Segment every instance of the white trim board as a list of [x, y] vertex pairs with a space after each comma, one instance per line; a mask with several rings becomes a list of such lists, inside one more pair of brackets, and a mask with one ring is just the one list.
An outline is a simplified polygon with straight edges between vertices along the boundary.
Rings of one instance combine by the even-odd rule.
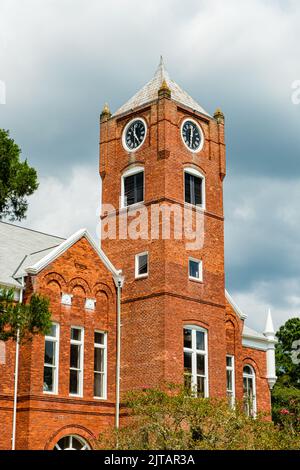
[[247, 314], [243, 313], [241, 310], [230, 295], [226, 289], [225, 290], [225, 297], [229, 303], [231, 305], [233, 309], [240, 319], [244, 320], [247, 318]]
[[27, 273], [36, 275], [44, 268], [55, 260], [72, 246], [83, 237], [89, 242], [92, 247], [96, 252], [101, 260], [114, 277], [120, 277], [122, 271], [116, 269], [102, 250], [102, 249], [98, 247], [93, 239], [87, 230], [88, 229], [80, 229], [63, 242], [35, 264], [25, 269]]

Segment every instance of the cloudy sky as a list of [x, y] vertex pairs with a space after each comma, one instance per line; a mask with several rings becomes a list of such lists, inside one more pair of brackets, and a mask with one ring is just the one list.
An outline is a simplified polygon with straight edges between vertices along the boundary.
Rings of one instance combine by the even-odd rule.
[[0, 104], [0, 127], [10, 129], [11, 135], [22, 148], [23, 154], [39, 172], [40, 188], [30, 201], [30, 208], [25, 225], [43, 231], [66, 236], [84, 225], [95, 235], [100, 188], [97, 171], [98, 159], [98, 132], [99, 114], [106, 100], [114, 111], [151, 78], [162, 53], [171, 76], [211, 113], [220, 105], [226, 117], [227, 165], [228, 174], [225, 181], [226, 249], [227, 288], [248, 316], [248, 325], [259, 329], [263, 328], [268, 305], [272, 308], [276, 327], [300, 312], [300, 217], [299, 212], [300, 190], [300, 104], [294, 104], [292, 100], [296, 80], [300, 80], [300, 2], [296, 0], [165, 0], [140, 1], [135, 0], [0, 0], [0, 102], [6, 89], [6, 104]]

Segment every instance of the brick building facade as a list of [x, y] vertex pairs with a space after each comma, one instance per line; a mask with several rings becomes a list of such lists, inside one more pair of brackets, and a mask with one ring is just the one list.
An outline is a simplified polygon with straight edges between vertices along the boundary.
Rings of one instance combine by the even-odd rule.
[[[102, 181], [102, 233], [101, 248], [93, 241], [87, 231], [81, 230], [66, 240], [0, 222], [0, 285], [15, 287], [17, 301], [27, 301], [33, 291], [50, 297], [54, 328], [48, 336], [35, 338], [33, 342], [20, 348], [15, 443], [16, 449], [93, 448], [93, 438], [106, 427], [116, 422], [116, 391], [120, 383], [121, 393], [131, 389], [158, 385], [166, 381], [187, 384], [200, 396], [228, 396], [232, 402], [248, 397], [245, 407], [249, 414], [270, 410], [270, 389], [276, 380], [274, 365], [274, 328], [269, 314], [265, 333], [261, 334], [245, 326], [245, 316], [225, 290], [224, 245], [223, 183], [226, 171], [225, 166], [224, 117], [220, 110], [211, 116], [170, 78], [161, 61], [154, 78], [112, 116], [106, 105], [101, 115], [100, 138], [100, 174]], [[15, 343], [0, 344], [0, 418], [5, 430], [0, 439], [0, 449], [11, 449], [14, 408]], [[121, 347], [120, 382], [118, 378], [118, 311], [121, 317]]]

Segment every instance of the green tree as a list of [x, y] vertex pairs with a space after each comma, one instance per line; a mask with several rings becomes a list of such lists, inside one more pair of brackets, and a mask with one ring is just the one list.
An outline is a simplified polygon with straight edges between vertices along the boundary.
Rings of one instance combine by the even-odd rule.
[[117, 431], [113, 429], [100, 435], [97, 441], [98, 448], [103, 449], [138, 450], [259, 450], [300, 449], [300, 437], [297, 431], [288, 427], [289, 432], [286, 431], [288, 424], [278, 427], [264, 416], [259, 416], [255, 419], [246, 416], [243, 410], [243, 404], [236, 403], [235, 409], [229, 408], [227, 399], [208, 398], [204, 399], [187, 396], [187, 392], [174, 386], [170, 386], [163, 389], [154, 389], [132, 392], [126, 398], [124, 403], [128, 415], [126, 424]]
[[273, 420], [283, 426], [289, 426], [290, 429], [294, 429], [300, 432], [300, 318], [292, 318], [287, 321], [279, 330], [276, 334], [278, 341], [276, 348], [276, 371], [278, 379], [272, 391], [272, 412]]
[[0, 220], [7, 216], [11, 221], [16, 220], [21, 220], [25, 217], [28, 205], [26, 197], [31, 195], [38, 188], [37, 175], [36, 170], [28, 165], [27, 160], [21, 163], [20, 158], [21, 150], [14, 140], [9, 137], [9, 132], [0, 128]]
[[[292, 318], [287, 321], [279, 330], [276, 334], [278, 341], [276, 348], [276, 362], [277, 374], [280, 384], [286, 384], [284, 385], [300, 388], [300, 318]], [[296, 349], [298, 344], [298, 353]]]
[[51, 313], [49, 309], [49, 300], [39, 295], [33, 294], [28, 304], [17, 303], [14, 299], [14, 289], [6, 290], [4, 289], [0, 291], [0, 340], [5, 341], [10, 339], [17, 340], [18, 332], [19, 330], [19, 339], [20, 343], [30, 340], [37, 334], [46, 334], [50, 331], [51, 325]]

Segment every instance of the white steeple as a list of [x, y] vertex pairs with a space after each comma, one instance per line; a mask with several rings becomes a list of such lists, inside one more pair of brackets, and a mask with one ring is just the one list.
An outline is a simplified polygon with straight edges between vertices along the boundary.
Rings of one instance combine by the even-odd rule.
[[267, 378], [269, 385], [270, 389], [272, 389], [277, 379], [276, 375], [275, 352], [275, 345], [277, 341], [275, 337], [275, 332], [271, 313], [271, 309], [269, 307], [268, 311], [265, 328], [264, 334], [268, 340], [267, 353]]
[[115, 116], [125, 113], [145, 104], [155, 100], [158, 98], [158, 91], [165, 80], [171, 92], [171, 99], [193, 110], [210, 117], [209, 113], [208, 113], [186, 92], [175, 82], [170, 77], [165, 67], [163, 58], [161, 55], [159, 64], [153, 78], [130, 99], [112, 115]]
[[272, 317], [271, 313], [271, 309], [269, 307], [268, 311], [265, 328], [264, 333], [267, 336], [271, 336], [272, 334], [275, 338], [275, 332]]

